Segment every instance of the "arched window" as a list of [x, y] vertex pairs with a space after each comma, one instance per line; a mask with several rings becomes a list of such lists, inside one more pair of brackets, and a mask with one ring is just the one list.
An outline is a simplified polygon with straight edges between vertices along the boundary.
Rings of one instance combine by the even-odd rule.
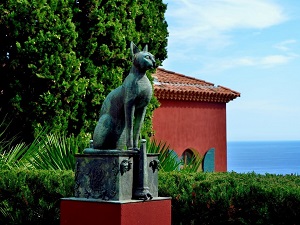
[[210, 149], [205, 153], [203, 163], [203, 171], [206, 172], [214, 172], [215, 170], [215, 150], [216, 149], [212, 148]]
[[191, 161], [194, 156], [194, 154], [192, 150], [188, 149], [187, 149], [183, 152], [182, 156], [182, 160], [183, 158], [184, 165], [188, 165]]

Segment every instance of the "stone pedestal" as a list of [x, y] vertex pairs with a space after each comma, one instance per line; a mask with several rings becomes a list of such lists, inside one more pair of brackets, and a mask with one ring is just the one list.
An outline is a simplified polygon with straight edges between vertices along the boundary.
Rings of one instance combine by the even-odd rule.
[[91, 199], [71, 198], [66, 198], [61, 200], [61, 210], [60, 225], [131, 225], [171, 225], [171, 198], [154, 198], [150, 201], [133, 200], [127, 201], [104, 201]]
[[159, 165], [158, 156], [160, 154], [153, 154], [149, 153], [148, 152], [147, 157], [148, 181], [148, 185], [149, 189], [152, 194], [153, 197], [158, 197], [158, 169]]
[[[94, 149], [85, 149], [86, 154], [80, 154], [76, 155], [75, 182], [75, 198], [81, 198], [94, 199], [119, 201], [126, 200], [131, 200], [135, 189], [135, 185], [138, 184], [139, 174], [138, 176], [139, 158], [139, 153], [135, 151], [106, 150], [102, 150], [96, 153]], [[145, 168], [147, 168], [148, 178], [146, 186], [149, 187], [149, 191], [152, 193], [152, 197], [158, 197], [158, 159], [158, 154], [147, 154], [147, 160]]]
[[[171, 198], [166, 198], [158, 197], [158, 169], [159, 163], [158, 158], [158, 154], [145, 154], [145, 148], [144, 153], [136, 151], [102, 150], [91, 149], [84, 149], [84, 154], [76, 155], [75, 182], [75, 197], [62, 199], [60, 208], [61, 212], [60, 221], [60, 225], [99, 225], [103, 224], [108, 225], [171, 225]], [[148, 201], [138, 200], [133, 200], [133, 198], [137, 198], [136, 194], [139, 189], [147, 190], [151, 195]]]
[[133, 174], [134, 161], [133, 158], [139, 154], [135, 151], [101, 150], [101, 152], [94, 154], [84, 154], [76, 155], [75, 182], [75, 197], [80, 198], [88, 198], [106, 200], [128, 200], [132, 198]]

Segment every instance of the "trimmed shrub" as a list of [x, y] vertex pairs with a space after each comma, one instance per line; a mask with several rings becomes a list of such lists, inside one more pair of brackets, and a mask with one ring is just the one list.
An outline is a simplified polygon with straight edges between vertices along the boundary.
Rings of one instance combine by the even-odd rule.
[[49, 171], [35, 170], [14, 169], [10, 170], [0, 170], [0, 224], [6, 225], [13, 224], [32, 224], [30, 225], [45, 224], [50, 225], [55, 224], [59, 225], [59, 216], [60, 198], [67, 196], [73, 196], [74, 182], [74, 175], [72, 171]]
[[[300, 176], [258, 175], [253, 173], [247, 174], [225, 173], [203, 173], [159, 172], [159, 196], [172, 196], [172, 224], [177, 225], [240, 224], [294, 225], [299, 224], [300, 218]], [[60, 198], [73, 196], [74, 184], [74, 173], [71, 171], [52, 171], [14, 169], [10, 170], [0, 170], [0, 224], [29, 224], [33, 225], [38, 224], [59, 224], [59, 208]]]
[[284, 176], [268, 174], [264, 175], [258, 175], [254, 173], [247, 174], [227, 173], [194, 173], [186, 174], [174, 173], [160, 173], [159, 181], [159, 194], [162, 196], [172, 196], [172, 218], [173, 224], [251, 224], [277, 224], [275, 225], [299, 224], [300, 218], [300, 176]]

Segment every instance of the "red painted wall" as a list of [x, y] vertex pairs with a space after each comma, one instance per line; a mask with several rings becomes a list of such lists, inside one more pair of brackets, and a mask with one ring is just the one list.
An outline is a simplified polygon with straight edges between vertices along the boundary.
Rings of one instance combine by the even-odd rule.
[[153, 125], [155, 132], [154, 139], [164, 141], [166, 141], [175, 152], [180, 156], [187, 149], [193, 149], [198, 151], [203, 156], [211, 148], [215, 148], [215, 171], [227, 171], [227, 154], [226, 131], [226, 103], [210, 103], [185, 101], [160, 100], [161, 106], [154, 111]]

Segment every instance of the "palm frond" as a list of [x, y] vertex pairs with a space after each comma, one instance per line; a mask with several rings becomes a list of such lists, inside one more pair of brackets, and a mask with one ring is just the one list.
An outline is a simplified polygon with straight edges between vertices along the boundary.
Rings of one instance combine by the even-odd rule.
[[[1, 201], [0, 206], [0, 218], [10, 218], [8, 219], [13, 223], [11, 224], [15, 224], [13, 222], [17, 221], [16, 220], [16, 219], [13, 213], [13, 209], [10, 207], [9, 206], [8, 202], [4, 200], [5, 201]], [[1, 222], [1, 219], [0, 220]]]
[[48, 129], [46, 129], [38, 134], [32, 143], [28, 145], [24, 143], [20, 143], [8, 149], [7, 148], [1, 153], [0, 151], [0, 168], [5, 168], [22, 167], [39, 169], [52, 170], [75, 170], [75, 154], [84, 149], [89, 142], [85, 143], [80, 136], [76, 137], [72, 136], [68, 137], [57, 133], [47, 133]]
[[79, 139], [72, 136], [70, 137], [65, 137], [64, 135], [60, 135], [56, 133], [57, 134], [49, 134], [39, 141], [39, 149], [35, 149], [35, 152], [31, 152], [29, 153], [31, 157], [29, 157], [26, 159], [31, 166], [37, 169], [64, 170], [75, 170], [75, 154], [81, 150], [80, 147], [81, 145]]
[[203, 159], [203, 158], [199, 153], [194, 151], [193, 154], [193, 155], [189, 163], [183, 165], [181, 169], [181, 172], [188, 172], [186, 173], [195, 172], [199, 172], [200, 168], [201, 170], [201, 166]]
[[180, 166], [182, 163], [178, 158], [177, 154], [172, 150], [168, 147], [170, 146], [163, 142], [161, 142], [157, 143], [155, 140], [151, 140], [153, 141], [147, 142], [147, 152], [150, 153], [157, 153], [161, 154], [158, 157], [158, 158], [160, 162], [160, 169], [163, 171], [168, 172], [172, 171], [179, 170]]

